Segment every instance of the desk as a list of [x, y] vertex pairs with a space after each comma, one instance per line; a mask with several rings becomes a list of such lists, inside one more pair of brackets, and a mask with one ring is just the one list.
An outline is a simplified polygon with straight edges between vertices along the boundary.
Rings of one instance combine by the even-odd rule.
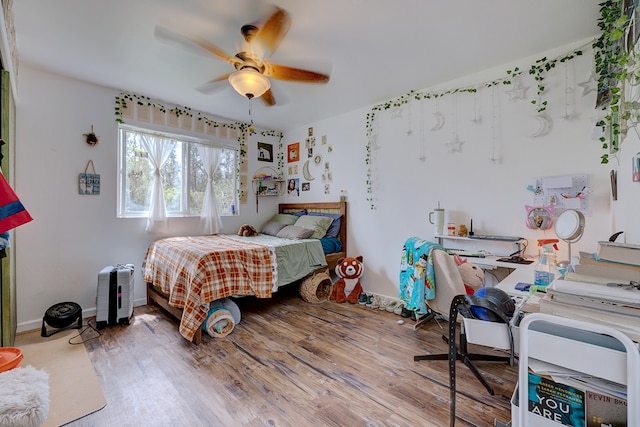
[[534, 284], [535, 259], [532, 264], [521, 264], [497, 261], [501, 257], [495, 256], [488, 256], [483, 258], [466, 258], [469, 262], [483, 266], [492, 266], [510, 270], [510, 273], [498, 283], [495, 287], [504, 291], [511, 296], [522, 297], [530, 295], [528, 291], [520, 291], [515, 289], [516, 283], [523, 282]]

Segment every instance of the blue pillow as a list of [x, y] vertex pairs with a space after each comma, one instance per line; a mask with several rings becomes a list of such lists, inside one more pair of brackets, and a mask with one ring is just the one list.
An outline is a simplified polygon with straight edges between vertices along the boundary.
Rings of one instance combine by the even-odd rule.
[[299, 217], [305, 215], [307, 215], [307, 213], [306, 209], [302, 209], [302, 210], [295, 212], [287, 212], [288, 214], [293, 215]]
[[330, 254], [340, 252], [343, 248], [343, 246], [339, 239], [335, 238], [325, 238], [320, 238], [321, 246], [322, 244], [324, 254]]
[[335, 214], [319, 212], [308, 212], [308, 215], [313, 216], [324, 216], [328, 217], [333, 218], [333, 221], [326, 233], [324, 237], [331, 238], [338, 238], [341, 226], [342, 214]]

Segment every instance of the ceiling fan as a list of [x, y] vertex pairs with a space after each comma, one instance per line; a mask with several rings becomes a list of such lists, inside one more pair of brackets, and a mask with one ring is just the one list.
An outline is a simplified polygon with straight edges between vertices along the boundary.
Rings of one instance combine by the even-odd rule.
[[330, 80], [328, 74], [272, 63], [268, 60], [274, 53], [289, 30], [291, 23], [291, 19], [288, 13], [283, 9], [274, 7], [260, 23], [242, 25], [241, 30], [244, 40], [240, 51], [232, 56], [219, 47], [205, 40], [191, 38], [179, 35], [157, 25], [155, 32], [156, 37], [162, 40], [173, 42], [189, 47], [199, 47], [215, 57], [231, 64], [236, 70], [212, 79], [198, 90], [206, 93], [219, 86], [219, 82], [227, 80], [236, 91], [249, 99], [261, 97], [268, 106], [275, 105], [276, 101], [272, 92], [269, 78], [281, 80], [308, 83], [326, 83]]

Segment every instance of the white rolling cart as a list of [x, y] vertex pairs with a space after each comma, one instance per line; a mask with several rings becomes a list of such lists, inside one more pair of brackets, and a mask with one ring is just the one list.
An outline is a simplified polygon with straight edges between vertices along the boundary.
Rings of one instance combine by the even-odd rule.
[[[541, 313], [526, 315], [519, 325], [519, 403], [517, 412], [513, 412], [512, 425], [521, 427], [558, 426], [558, 424], [528, 412], [528, 374], [529, 358], [535, 359], [621, 384], [627, 386], [627, 426], [640, 426], [640, 353], [637, 345], [628, 337], [617, 329], [593, 323]], [[620, 345], [610, 345], [615, 342]]]

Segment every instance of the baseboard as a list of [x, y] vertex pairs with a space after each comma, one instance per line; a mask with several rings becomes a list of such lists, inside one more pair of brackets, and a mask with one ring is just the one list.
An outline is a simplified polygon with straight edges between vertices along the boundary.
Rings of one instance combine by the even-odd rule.
[[[40, 330], [42, 326], [42, 318], [23, 322], [17, 324], [16, 333], [20, 333], [27, 332], [35, 330]], [[96, 316], [96, 307], [91, 307], [93, 308], [83, 309], [82, 312], [83, 319], [85, 319]], [[147, 304], [146, 297], [139, 299], [134, 299], [134, 307], [143, 306]]]

